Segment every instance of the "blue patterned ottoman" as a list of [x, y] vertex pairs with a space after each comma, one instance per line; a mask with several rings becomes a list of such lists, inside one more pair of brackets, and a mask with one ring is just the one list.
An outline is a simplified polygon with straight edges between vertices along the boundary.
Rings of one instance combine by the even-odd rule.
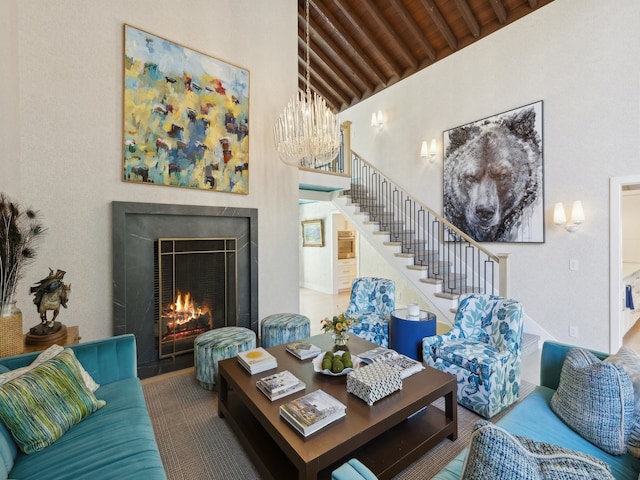
[[252, 330], [242, 327], [221, 327], [206, 332], [196, 337], [194, 341], [194, 366], [196, 377], [202, 387], [208, 390], [214, 390], [216, 384], [218, 372], [218, 361], [236, 356], [238, 352], [245, 351], [256, 348], [256, 334]]
[[310, 322], [309, 318], [300, 314], [282, 313], [270, 315], [264, 318], [261, 323], [261, 343], [262, 347], [267, 348], [310, 337]]

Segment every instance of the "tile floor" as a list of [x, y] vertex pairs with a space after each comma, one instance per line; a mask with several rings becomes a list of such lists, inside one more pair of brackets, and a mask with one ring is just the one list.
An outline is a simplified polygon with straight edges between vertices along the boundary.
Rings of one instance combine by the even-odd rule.
[[[300, 313], [308, 317], [311, 321], [311, 335], [316, 335], [322, 333], [321, 328], [321, 320], [343, 312], [347, 307], [349, 302], [350, 292], [346, 291], [334, 295], [328, 294], [308, 289], [300, 288]], [[540, 348], [536, 352], [532, 353], [522, 360], [522, 378], [530, 383], [539, 384], [539, 380]], [[640, 326], [638, 329], [638, 345], [640, 345]]]
[[311, 322], [311, 336], [322, 333], [321, 328], [321, 320], [325, 318], [330, 318], [345, 311], [349, 302], [350, 292], [346, 291], [333, 295], [320, 292], [308, 289], [300, 288], [300, 313], [308, 317]]

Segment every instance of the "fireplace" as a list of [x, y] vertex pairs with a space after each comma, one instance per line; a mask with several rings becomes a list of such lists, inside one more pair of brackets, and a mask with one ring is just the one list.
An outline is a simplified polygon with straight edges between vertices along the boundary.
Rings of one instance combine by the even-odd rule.
[[226, 326], [242, 326], [257, 331], [258, 322], [257, 293], [257, 210], [253, 209], [118, 202], [112, 202], [113, 238], [114, 335], [132, 333], [136, 335], [139, 376], [142, 368], [155, 374], [187, 366], [192, 362], [193, 341], [197, 335], [211, 329]]
[[157, 268], [158, 321], [159, 359], [165, 358], [193, 351], [193, 341], [195, 337], [213, 328], [237, 324], [237, 311], [236, 238], [159, 238], [157, 244]]

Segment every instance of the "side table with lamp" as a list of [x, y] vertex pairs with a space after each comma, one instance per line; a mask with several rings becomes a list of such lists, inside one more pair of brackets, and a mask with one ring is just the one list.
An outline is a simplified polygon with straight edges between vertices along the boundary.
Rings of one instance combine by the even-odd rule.
[[410, 304], [407, 308], [397, 309], [391, 312], [389, 331], [389, 347], [394, 350], [411, 358], [418, 361], [422, 361], [422, 338], [436, 335], [436, 315], [425, 310], [421, 310], [417, 304]]

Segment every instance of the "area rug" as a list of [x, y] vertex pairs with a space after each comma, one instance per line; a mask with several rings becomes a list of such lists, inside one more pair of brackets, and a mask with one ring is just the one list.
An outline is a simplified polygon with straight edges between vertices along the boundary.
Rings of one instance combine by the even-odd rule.
[[[200, 388], [192, 368], [144, 380], [143, 389], [161, 455], [169, 480], [233, 480], [260, 479], [260, 476], [235, 436], [224, 421], [217, 416], [217, 394]], [[444, 440], [396, 476], [394, 480], [419, 480], [429, 479], [468, 445], [473, 427], [480, 417], [458, 405], [458, 439], [454, 442]], [[521, 399], [534, 390], [534, 385], [523, 381], [521, 385]], [[443, 399], [433, 404], [443, 409]], [[507, 412], [503, 412], [492, 420], [496, 421]]]

